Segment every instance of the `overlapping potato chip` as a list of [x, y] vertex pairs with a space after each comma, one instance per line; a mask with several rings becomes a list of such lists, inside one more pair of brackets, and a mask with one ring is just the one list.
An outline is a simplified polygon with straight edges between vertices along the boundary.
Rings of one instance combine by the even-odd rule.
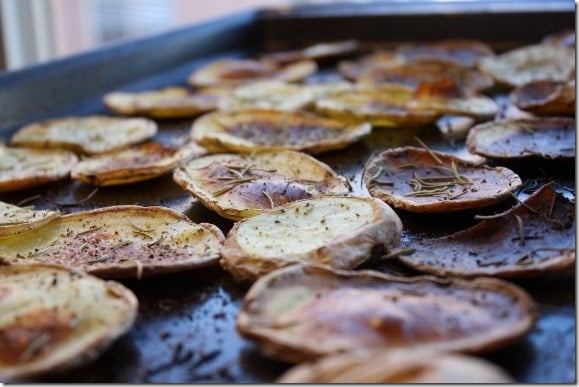
[[227, 152], [240, 153], [250, 153], [255, 151], [274, 150], [294, 150], [315, 153], [345, 148], [371, 132], [371, 126], [366, 123], [352, 125], [331, 119], [304, 112], [287, 112], [271, 110], [252, 109], [236, 112], [219, 112], [209, 113], [197, 119], [192, 125], [191, 134], [192, 139], [213, 153]]
[[490, 75], [498, 82], [505, 85], [513, 87], [521, 86], [534, 81], [554, 81], [565, 82], [574, 78], [575, 72], [575, 52], [573, 48], [552, 44], [536, 44], [517, 48], [495, 56], [481, 59], [478, 64], [478, 68], [485, 73]]
[[267, 80], [268, 81], [258, 81], [237, 87], [233, 89], [230, 96], [223, 98], [219, 105], [219, 109], [228, 111], [250, 109], [269, 109], [285, 111], [294, 111], [302, 108], [311, 102], [314, 98], [313, 93], [303, 86], [284, 82]]
[[118, 114], [127, 115], [142, 115], [157, 118], [172, 118], [196, 116], [216, 109], [218, 104], [221, 99], [230, 93], [229, 88], [223, 87], [212, 87], [201, 89], [193, 92], [186, 88], [174, 86], [160, 89], [136, 92], [124, 92], [118, 91], [107, 93], [103, 98], [104, 104], [112, 111]]
[[182, 187], [200, 200], [203, 205], [226, 218], [237, 220], [253, 216], [266, 210], [294, 201], [322, 195], [340, 195], [347, 194], [349, 190], [346, 179], [338, 175], [327, 165], [304, 153], [292, 151], [267, 151], [248, 155], [224, 154], [211, 155], [198, 158], [184, 165], [174, 173], [174, 180]]
[[489, 45], [481, 41], [472, 39], [445, 39], [435, 41], [416, 43], [408, 43], [402, 44], [394, 49], [394, 53], [400, 55], [408, 62], [423, 60], [436, 60], [466, 67], [474, 67], [479, 59], [494, 55], [494, 51]]
[[542, 276], [548, 273], [572, 271], [575, 265], [575, 237], [576, 233], [574, 204], [548, 186], [544, 186], [519, 205], [501, 214], [483, 220], [473, 227], [445, 237], [416, 241], [411, 244], [414, 253], [398, 257], [400, 261], [421, 272], [447, 277], [451, 276], [470, 277], [482, 276], [505, 277], [521, 277]]
[[116, 340], [130, 329], [136, 317], [138, 303], [134, 294], [119, 283], [101, 280], [95, 277], [54, 265], [36, 264], [19, 264], [0, 267], [0, 380], [7, 382], [21, 382], [40, 375], [67, 370], [93, 361]]
[[362, 350], [394, 350], [399, 349], [431, 351], [432, 355], [443, 352], [480, 353], [498, 349], [519, 341], [532, 329], [537, 318], [537, 313], [533, 300], [523, 289], [505, 281], [489, 278], [476, 278], [472, 280], [444, 279], [428, 276], [410, 278], [390, 276], [374, 271], [343, 271], [320, 265], [291, 265], [268, 274], [257, 281], [246, 294], [237, 321], [237, 329], [243, 336], [257, 341], [266, 356], [292, 363], [297, 363], [347, 351]]
[[511, 92], [510, 97], [512, 103], [522, 110], [538, 115], [550, 115], [575, 116], [576, 94], [575, 87], [576, 89], [575, 80], [567, 82], [543, 81], [535, 81], [516, 88]]
[[26, 208], [0, 201], [0, 238], [11, 235], [22, 233], [40, 227], [49, 222], [59, 217], [60, 215], [59, 211], [47, 210], [37, 210]]
[[105, 186], [130, 184], [158, 177], [170, 173], [183, 162], [193, 157], [207, 153], [204, 149], [193, 143], [188, 144], [180, 148], [167, 147], [155, 142], [149, 142], [118, 150], [89, 157], [82, 160], [74, 166], [71, 172], [71, 178], [96, 186]]
[[574, 160], [575, 154], [576, 125], [574, 118], [556, 117], [537, 117], [524, 119], [511, 119], [489, 122], [477, 125], [471, 129], [467, 137], [467, 146], [470, 152], [492, 159], [513, 161], [546, 160]]
[[195, 224], [182, 214], [165, 207], [146, 207], [127, 205], [121, 205], [68, 214], [29, 232], [0, 239], [0, 257], [10, 262], [25, 263], [50, 263], [73, 267], [104, 278], [138, 277], [183, 271], [216, 264], [220, 256], [219, 252], [224, 238], [223, 233], [214, 225], [205, 223]]
[[276, 80], [288, 82], [297, 82], [303, 80], [317, 71], [317, 65], [315, 61], [309, 60], [303, 60], [286, 64], [279, 64], [270, 60], [244, 59], [221, 59], [209, 63], [193, 72], [187, 79], [188, 83], [193, 86], [200, 87], [220, 85], [235, 85], [262, 80]]
[[11, 144], [17, 146], [25, 146], [45, 148], [62, 148], [71, 150], [75, 152], [89, 155], [101, 153], [118, 149], [147, 140], [157, 134], [157, 125], [154, 121], [144, 118], [126, 118], [94, 115], [92, 116], [58, 118], [30, 124], [19, 129], [12, 137]]
[[220, 263], [224, 269], [230, 272], [236, 281], [252, 281], [276, 269], [295, 263], [314, 263], [323, 264], [340, 269], [353, 269], [371, 257], [373, 249], [378, 248], [388, 251], [399, 243], [402, 226], [400, 219], [390, 207], [379, 200], [365, 197], [334, 197], [328, 196], [294, 202], [275, 210], [268, 211], [236, 223], [225, 240]]
[[303, 60], [313, 60], [320, 62], [355, 53], [359, 47], [359, 42], [354, 39], [339, 41], [318, 43], [306, 47], [302, 49], [279, 51], [263, 55], [263, 58], [267, 60], [271, 60], [278, 63], [285, 63]]
[[408, 147], [390, 149], [375, 155], [368, 160], [363, 173], [363, 180], [372, 196], [383, 200], [394, 207], [413, 212], [434, 213], [450, 212], [484, 207], [504, 200], [523, 185], [519, 176], [509, 169], [502, 167], [492, 167], [471, 162], [446, 153], [408, 146]]
[[0, 143], [0, 192], [16, 191], [31, 188], [60, 180], [69, 177], [71, 170], [78, 160], [77, 156], [73, 153], [69, 151], [61, 149], [41, 149], [29, 147], [10, 147]]

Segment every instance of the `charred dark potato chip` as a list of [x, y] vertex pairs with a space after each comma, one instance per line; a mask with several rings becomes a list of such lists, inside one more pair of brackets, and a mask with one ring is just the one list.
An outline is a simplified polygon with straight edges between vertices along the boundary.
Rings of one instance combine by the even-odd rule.
[[510, 97], [512, 103], [522, 110], [541, 116], [546, 115], [555, 116], [559, 115], [566, 116], [575, 116], [576, 93], [575, 88], [575, 79], [569, 82], [539, 81], [531, 82], [516, 88], [511, 92]]

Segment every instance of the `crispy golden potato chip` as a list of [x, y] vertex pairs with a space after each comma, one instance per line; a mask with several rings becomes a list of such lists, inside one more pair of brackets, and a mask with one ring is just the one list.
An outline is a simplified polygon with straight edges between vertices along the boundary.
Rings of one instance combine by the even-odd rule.
[[223, 98], [218, 105], [219, 110], [232, 111], [250, 109], [268, 109], [286, 111], [292, 111], [300, 109], [304, 107], [314, 99], [313, 93], [303, 86], [279, 81], [265, 80], [267, 81], [258, 81], [236, 87], [232, 92], [230, 96]]
[[219, 252], [224, 238], [223, 233], [214, 225], [205, 223], [195, 224], [182, 214], [165, 207], [144, 207], [128, 205], [120, 205], [64, 215], [44, 226], [28, 232], [0, 239], [0, 256], [11, 262], [33, 263], [37, 262], [58, 264], [79, 269], [103, 278], [116, 278], [137, 277], [184, 271], [216, 264], [220, 256]]
[[504, 85], [513, 87], [522, 86], [530, 82], [543, 80], [564, 82], [574, 78], [575, 72], [575, 49], [559, 45], [549, 44], [536, 44], [517, 48], [495, 56], [481, 59], [478, 64], [478, 68], [485, 73], [490, 75], [498, 82]]
[[474, 67], [479, 59], [494, 55], [494, 50], [487, 44], [481, 41], [473, 39], [445, 39], [436, 41], [417, 43], [410, 43], [402, 44], [394, 49], [394, 53], [402, 56], [406, 62], [410, 62], [420, 60], [436, 60], [466, 67]]
[[575, 116], [576, 109], [575, 107], [576, 101], [575, 80], [567, 82], [543, 81], [535, 81], [516, 88], [511, 92], [510, 97], [512, 103], [522, 110], [541, 116], [550, 115]]
[[170, 173], [183, 162], [207, 152], [194, 142], [180, 148], [172, 147], [167, 147], [155, 142], [145, 143], [89, 157], [82, 160], [74, 166], [71, 172], [72, 178], [94, 186], [107, 186], [129, 184], [155, 178]]
[[485, 165], [478, 165], [450, 154], [407, 146], [387, 150], [371, 157], [364, 168], [363, 180], [369, 192], [372, 196], [383, 200], [394, 207], [413, 212], [432, 213], [450, 212], [480, 208], [494, 204], [506, 199], [523, 184], [519, 176], [509, 169], [502, 167], [492, 167]]
[[399, 257], [400, 261], [418, 271], [445, 277], [452, 276], [468, 277], [487, 276], [510, 278], [517, 277], [543, 276], [547, 273], [566, 272], [573, 270], [575, 263], [575, 205], [548, 186], [544, 186], [519, 205], [501, 214], [488, 218], [482, 217], [482, 221], [471, 228], [440, 238], [420, 240], [412, 243], [413, 253]]
[[415, 384], [428, 383], [446, 384], [455, 383], [465, 384], [476, 383], [515, 383], [514, 379], [498, 366], [482, 358], [458, 354], [424, 352], [418, 349], [414, 351], [382, 351], [378, 350], [370, 351], [354, 351], [333, 355], [329, 355], [320, 359], [300, 364], [291, 368], [279, 377], [275, 383], [300, 383], [317, 384], [336, 383], [357, 384], [368, 383], [393, 384], [411, 383]]
[[317, 65], [315, 61], [309, 60], [304, 60], [287, 64], [279, 64], [270, 60], [244, 59], [221, 59], [210, 63], [196, 70], [189, 76], [187, 80], [190, 85], [198, 87], [221, 85], [235, 85], [262, 80], [276, 80], [288, 82], [298, 82], [303, 80], [317, 71]]
[[70, 176], [71, 170], [78, 160], [77, 156], [73, 153], [69, 151], [60, 149], [42, 149], [27, 147], [11, 147], [0, 144], [0, 192], [16, 191], [35, 187], [67, 178]]
[[316, 153], [345, 148], [371, 132], [371, 126], [366, 123], [352, 125], [331, 119], [304, 112], [288, 112], [268, 110], [251, 109], [237, 112], [219, 112], [209, 113], [194, 121], [191, 131], [191, 138], [212, 153], [250, 153], [255, 151], [276, 150], [292, 150]]
[[193, 92], [186, 88], [173, 86], [160, 89], [137, 92], [125, 92], [117, 91], [108, 93], [103, 97], [103, 101], [107, 108], [118, 114], [127, 115], [142, 115], [155, 118], [175, 118], [196, 116], [217, 109], [220, 100], [230, 93], [229, 88], [219, 87], [213, 87], [201, 89]]
[[466, 143], [470, 152], [492, 159], [514, 161], [561, 160], [575, 160], [575, 150], [576, 126], [574, 118], [556, 117], [537, 117], [524, 119], [509, 119], [484, 123], [474, 126], [469, 132]]
[[26, 208], [0, 201], [0, 238], [11, 235], [22, 233], [42, 226], [60, 216], [60, 212], [51, 210], [37, 210]]
[[105, 281], [86, 274], [55, 265], [33, 264], [0, 266], [0, 381], [20, 382], [33, 377], [55, 372], [60, 372], [92, 362], [116, 340], [130, 329], [136, 317], [138, 302], [134, 294], [119, 283], [111, 281]]
[[62, 148], [71, 150], [75, 152], [89, 155], [101, 153], [118, 149], [134, 144], [139, 143], [152, 137], [157, 133], [157, 125], [154, 121], [144, 118], [129, 118], [102, 116], [95, 115], [93, 116], [58, 118], [30, 124], [19, 129], [13, 136], [11, 141], [12, 145], [45, 148]]
[[270, 60], [279, 63], [284, 63], [293, 62], [301, 60], [314, 60], [318, 62], [326, 61], [355, 53], [358, 49], [360, 43], [354, 39], [340, 41], [319, 43], [300, 49], [273, 52], [268, 54], [263, 55], [263, 59]]
[[350, 191], [345, 178], [336, 174], [330, 167], [305, 153], [284, 150], [259, 152], [251, 155], [221, 154], [201, 157], [191, 161], [175, 171], [173, 176], [176, 183], [200, 200], [204, 206], [229, 219], [238, 220], [256, 215], [266, 210], [298, 200], [323, 195], [345, 195]]
[[292, 265], [267, 274], [256, 281], [245, 296], [237, 321], [237, 329], [243, 336], [257, 341], [266, 356], [292, 363], [297, 363], [347, 351], [362, 350], [395, 350], [399, 349], [441, 352], [481, 353], [498, 349], [519, 341], [532, 329], [538, 316], [533, 300], [523, 289], [505, 281], [491, 278], [476, 278], [472, 280], [444, 279], [428, 276], [410, 278], [390, 276], [374, 271], [343, 271], [320, 265]]
[[399, 243], [402, 227], [400, 219], [392, 209], [380, 200], [364, 197], [334, 197], [328, 196], [294, 202], [275, 210], [271, 210], [236, 223], [227, 236], [222, 251], [221, 266], [232, 274], [236, 281], [245, 282], [253, 281], [274, 270], [295, 263], [318, 263], [341, 269], [353, 269], [371, 257], [373, 249], [378, 247], [387, 251]]

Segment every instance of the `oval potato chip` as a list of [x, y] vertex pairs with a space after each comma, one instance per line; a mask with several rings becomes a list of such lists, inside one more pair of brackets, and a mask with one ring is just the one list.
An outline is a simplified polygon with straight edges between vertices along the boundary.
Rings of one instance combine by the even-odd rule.
[[22, 233], [42, 226], [52, 221], [60, 216], [60, 212], [51, 210], [37, 210], [19, 207], [19, 206], [0, 201], [0, 238], [11, 235]]

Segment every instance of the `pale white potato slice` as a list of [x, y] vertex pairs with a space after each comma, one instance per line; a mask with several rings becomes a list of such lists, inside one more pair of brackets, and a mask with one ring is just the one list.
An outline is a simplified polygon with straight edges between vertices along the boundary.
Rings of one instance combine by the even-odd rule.
[[138, 302], [134, 294], [127, 288], [116, 282], [103, 280], [77, 271], [73, 271], [57, 265], [34, 264], [0, 266], [0, 343], [0, 380], [18, 382], [49, 373], [60, 372], [92, 362], [116, 340], [130, 329], [136, 318]]
[[220, 256], [219, 252], [224, 238], [223, 233], [214, 225], [205, 223], [195, 224], [184, 215], [165, 207], [146, 207], [127, 205], [121, 205], [68, 214], [32, 231], [0, 239], [0, 256], [11, 262], [33, 263], [37, 262], [58, 264], [79, 269], [104, 278], [137, 277], [184, 271], [216, 264]]
[[61, 149], [41, 149], [29, 147], [11, 147], [0, 144], [0, 192], [21, 190], [35, 187], [63, 179], [68, 178], [73, 167], [78, 162], [78, 157], [73, 153], [69, 151]]
[[394, 207], [413, 212], [434, 213], [450, 212], [484, 207], [504, 200], [523, 185], [519, 176], [511, 170], [503, 167], [492, 167], [465, 160], [453, 155], [441, 152], [432, 152], [427, 149], [408, 147], [390, 149], [374, 155], [368, 160], [363, 173], [363, 180], [370, 194], [385, 201]]
[[13, 136], [11, 140], [11, 145], [45, 148], [64, 148], [79, 153], [91, 155], [119, 149], [134, 144], [139, 143], [154, 136], [157, 132], [157, 125], [154, 121], [144, 118], [132, 118], [114, 117], [93, 115], [94, 116], [58, 118], [30, 124], [19, 129]]
[[303, 80], [317, 71], [317, 65], [315, 61], [311, 60], [304, 60], [283, 65], [269, 60], [245, 59], [221, 59], [209, 63], [190, 74], [187, 80], [190, 85], [200, 87], [220, 85], [235, 85], [262, 80], [278, 80], [286, 82], [298, 82]]
[[366, 123], [351, 125], [332, 119], [318, 116], [304, 112], [288, 112], [268, 110], [251, 109], [237, 112], [213, 112], [200, 117], [194, 121], [191, 130], [191, 138], [212, 153], [250, 153], [255, 151], [276, 150], [292, 150], [316, 153], [344, 148], [357, 141], [371, 132], [371, 126]]
[[149, 142], [89, 157], [82, 160], [74, 166], [71, 172], [71, 178], [96, 186], [106, 186], [130, 184], [158, 177], [170, 173], [183, 162], [189, 159], [207, 153], [204, 149], [194, 143], [189, 144], [181, 148], [167, 147], [155, 142]]
[[228, 88], [219, 88], [217, 87], [202, 89], [193, 92], [186, 88], [174, 86], [160, 89], [137, 92], [122, 92], [118, 91], [107, 93], [103, 98], [104, 104], [112, 111], [118, 114], [127, 115], [142, 115], [157, 118], [167, 118], [190, 117], [211, 111], [216, 109], [220, 100], [231, 92]]
[[560, 45], [550, 44], [535, 44], [514, 49], [498, 55], [481, 59], [478, 64], [478, 68], [482, 71], [492, 76], [497, 82], [511, 87], [522, 86], [533, 81], [545, 80], [562, 82], [567, 81], [573, 78], [575, 73], [575, 51], [573, 48]]
[[346, 271], [334, 269], [324, 265], [304, 265], [296, 264], [271, 272], [256, 281], [245, 296], [237, 320], [237, 329], [243, 336], [257, 341], [265, 356], [292, 363], [297, 363], [343, 352], [358, 350], [417, 350], [431, 353], [454, 352], [478, 354], [508, 346], [522, 339], [534, 327], [538, 314], [532, 298], [521, 288], [506, 281], [489, 278], [476, 278], [472, 280], [445, 279], [429, 276], [407, 278], [386, 275], [375, 271]]
[[249, 109], [269, 109], [285, 111], [294, 111], [302, 108], [311, 102], [314, 98], [314, 94], [303, 86], [274, 80], [255, 81], [254, 82], [236, 87], [232, 92], [230, 96], [223, 98], [218, 105], [219, 110], [231, 111]]
[[23, 208], [12, 204], [0, 201], [0, 238], [11, 235], [22, 233], [42, 226], [60, 216], [60, 212], [51, 210], [36, 210], [27, 208]]
[[387, 251], [399, 243], [402, 226], [400, 219], [390, 207], [379, 200], [365, 197], [334, 197], [328, 196], [294, 202], [275, 210], [271, 210], [236, 223], [227, 236], [223, 246], [221, 264], [223, 268], [231, 273], [235, 280], [242, 282], [252, 281], [274, 270], [297, 262], [325, 264], [340, 269], [353, 269], [371, 257], [373, 249], [378, 247]]
[[203, 205], [228, 219], [237, 220], [253, 216], [266, 210], [294, 201], [322, 195], [345, 195], [350, 191], [345, 178], [336, 174], [329, 166], [304, 153], [293, 151], [266, 151], [248, 155], [224, 154], [204, 156], [191, 161], [175, 171], [173, 176], [176, 183], [200, 200]]
[[350, 384], [367, 383], [394, 384], [409, 383], [417, 384], [424, 383], [435, 383], [440, 384], [459, 383], [463, 384], [478, 383], [514, 383], [515, 381], [508, 373], [493, 363], [478, 357], [447, 353], [439, 353], [435, 354], [421, 351], [376, 351], [354, 351], [341, 354], [327, 356], [315, 361], [306, 362], [289, 369], [277, 379], [275, 383], [346, 383]]

